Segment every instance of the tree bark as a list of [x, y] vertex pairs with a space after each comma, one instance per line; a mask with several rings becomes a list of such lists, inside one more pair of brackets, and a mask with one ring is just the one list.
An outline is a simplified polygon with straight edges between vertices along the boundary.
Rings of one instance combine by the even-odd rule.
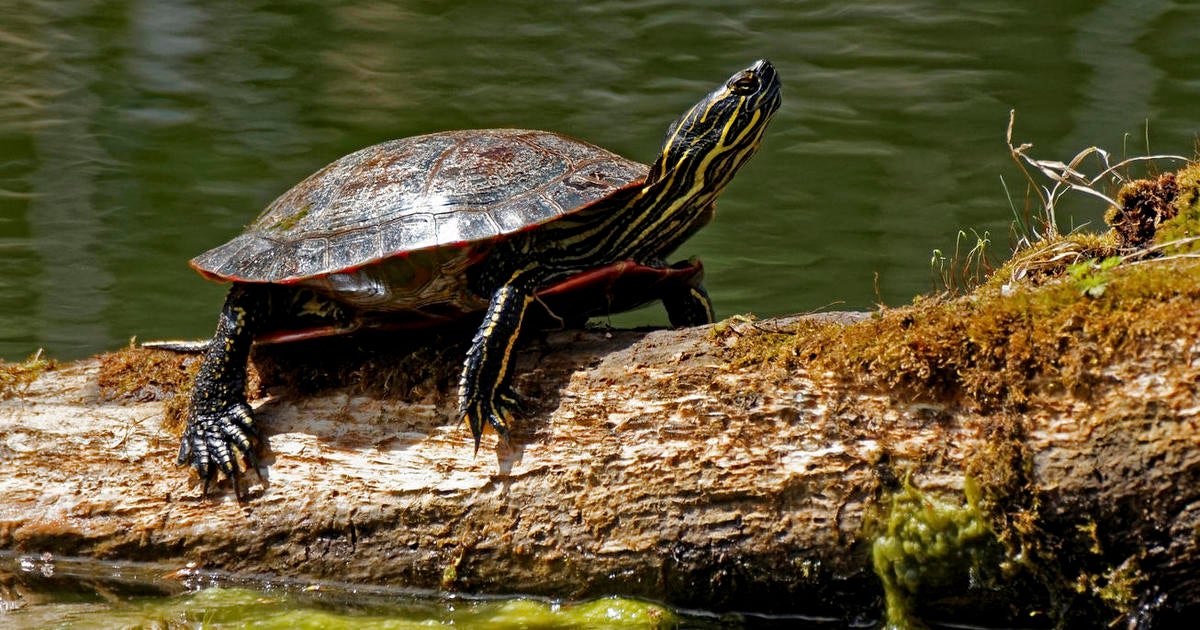
[[[884, 594], [872, 563], [872, 546], [903, 487], [961, 507], [970, 467], [1001, 465], [997, 426], [1006, 426], [1025, 496], [988, 493], [986, 514], [995, 549], [1001, 549], [1000, 591], [987, 594], [1013, 615], [1064, 605], [1053, 580], [1075, 585], [1082, 600], [1118, 577], [1130, 561], [1136, 601], [1113, 607], [1127, 616], [1154, 604], [1183, 610], [1200, 602], [1200, 429], [1197, 425], [1200, 335], [1178, 341], [1178, 356], [1128, 357], [1097, 368], [1112, 377], [1089, 402], [1064, 398], [1024, 409], [1018, 425], [965, 404], [914, 402], [836, 375], [762, 361], [749, 354], [750, 338], [791, 334], [805, 319], [789, 318], [670, 331], [563, 332], [518, 357], [516, 386], [532, 404], [505, 446], [490, 431], [476, 455], [467, 429], [453, 422], [454, 391], [429, 391], [406, 401], [354, 394], [346, 388], [306, 396], [287, 390], [255, 403], [269, 444], [267, 484], [243, 504], [226, 491], [205, 499], [190, 473], [174, 466], [179, 436], [163, 426], [163, 402], [106, 401], [97, 389], [98, 359], [52, 368], [0, 408], [0, 550], [201, 566], [235, 572], [488, 593], [524, 593], [574, 598], [613, 593], [648, 597], [687, 607], [855, 616], [877, 610]], [[918, 592], [944, 618], [971, 618], [975, 604], [938, 593], [982, 592], [967, 580]], [[1022, 529], [1020, 518], [1036, 511], [1037, 527]], [[1037, 543], [1041, 533], [1057, 541], [1054, 547]]]

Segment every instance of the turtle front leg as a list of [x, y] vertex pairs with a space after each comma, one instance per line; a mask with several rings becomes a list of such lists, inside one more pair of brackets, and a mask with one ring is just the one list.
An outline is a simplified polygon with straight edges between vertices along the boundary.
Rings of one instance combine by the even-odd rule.
[[670, 267], [680, 269], [694, 268], [698, 270], [687, 282], [671, 284], [662, 290], [661, 299], [673, 327], [678, 328], [710, 324], [716, 320], [711, 301], [702, 283], [703, 277], [703, 270], [698, 258], [675, 263]]
[[693, 286], [678, 287], [664, 293], [662, 300], [672, 327], [679, 328], [709, 324], [715, 322], [715, 317], [711, 301], [705, 289], [701, 283]]
[[510, 369], [514, 347], [518, 339], [527, 308], [533, 302], [538, 281], [536, 277], [518, 272], [494, 292], [484, 319], [474, 337], [466, 358], [459, 386], [459, 416], [470, 427], [477, 452], [485, 423], [491, 425], [501, 437], [508, 438], [510, 412], [518, 405], [515, 394], [509, 389]]
[[246, 399], [247, 362], [254, 335], [254, 331], [265, 315], [269, 302], [266, 290], [250, 285], [235, 285], [230, 291], [220, 314], [216, 331], [206, 352], [192, 390], [187, 423], [183, 433], [177, 464], [188, 464], [198, 472], [207, 493], [208, 483], [220, 473], [232, 481], [237, 494], [242, 462], [248, 467], [257, 468], [256, 448], [260, 439], [251, 408]]

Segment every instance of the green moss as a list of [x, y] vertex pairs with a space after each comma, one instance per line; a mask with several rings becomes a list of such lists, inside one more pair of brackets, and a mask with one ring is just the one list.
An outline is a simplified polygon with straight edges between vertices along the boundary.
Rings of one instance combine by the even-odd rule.
[[458, 579], [458, 570], [463, 558], [462, 554], [458, 554], [452, 563], [444, 567], [440, 583], [443, 590], [449, 591], [454, 590]]
[[[1017, 284], [1007, 292], [988, 287], [959, 299], [920, 298], [909, 307], [888, 310], [855, 325], [816, 327], [794, 337], [792, 366], [883, 391], [898, 401], [925, 400], [990, 416], [983, 447], [966, 462], [966, 473], [979, 484], [977, 510], [1006, 552], [996, 562], [1005, 569], [1027, 572], [1054, 601], [1076, 601], [1079, 579], [1093, 605], [1078, 605], [1098, 614], [1108, 606], [1120, 613], [1126, 595], [1136, 594], [1136, 571], [1110, 573], [1104, 557], [1088, 552], [1090, 542], [1080, 537], [1047, 532], [1041, 519], [1041, 499], [1030, 484], [1032, 462], [1025, 445], [1028, 407], [1053, 408], [1065, 393], [1084, 402], [1106, 390], [1105, 367], [1124, 361], [1172, 361], [1184, 351], [1177, 340], [1193, 338], [1200, 325], [1200, 263], [1194, 259], [1158, 258], [1132, 265], [1125, 263], [1089, 271], [1103, 276], [1105, 290], [1097, 297], [1087, 296], [1073, 277], [1043, 278], [1040, 285]], [[951, 507], [934, 502], [922, 508], [934, 522], [942, 521], [946, 537], [959, 531], [978, 533], [955, 517]], [[904, 564], [893, 561], [894, 593], [906, 593]], [[900, 496], [900, 523], [913, 520], [915, 498]], [[773, 356], [781, 356], [779, 339], [768, 344]], [[939, 528], [922, 523], [909, 529], [937, 532]], [[895, 544], [911, 544], [900, 531]], [[916, 573], [918, 584], [926, 583], [927, 575]]]
[[[733, 324], [742, 323], [748, 320], [731, 318], [715, 324], [709, 334], [716, 339], [734, 339], [739, 351], [730, 362], [730, 366], [735, 369], [760, 365], [790, 365], [796, 354], [796, 330], [792, 329], [784, 331], [751, 327], [748, 335], [743, 328], [736, 328]], [[798, 325], [806, 329], [813, 324], [801, 321]]]
[[1081, 293], [1090, 297], [1098, 297], [1103, 294], [1110, 278], [1107, 272], [1121, 263], [1122, 258], [1118, 256], [1109, 256], [1108, 258], [1088, 260], [1069, 265], [1066, 270], [1068, 276], [1074, 280], [1076, 287]]
[[987, 520], [989, 528], [1006, 548], [1008, 569], [1038, 569], [1030, 564], [1034, 558], [1048, 555], [1039, 547], [1046, 538], [1040, 527], [1040, 498], [1033, 483], [1033, 459], [1026, 446], [1027, 420], [1019, 414], [1000, 416], [984, 429], [984, 439], [965, 463], [965, 473], [973, 486], [972, 503]]
[[893, 628], [921, 627], [915, 615], [918, 605], [946, 592], [957, 593], [966, 590], [964, 585], [989, 583], [998, 575], [1004, 555], [1003, 549], [989, 529], [972, 499], [976, 492], [973, 482], [966, 484], [967, 500], [959, 503], [933, 497], [907, 485], [884, 501], [886, 514], [872, 543], [872, 558], [875, 572], [883, 583], [887, 609], [887, 626]]
[[1176, 172], [1175, 175], [1179, 190], [1173, 203], [1178, 213], [1193, 211], [1200, 207], [1200, 162], [1192, 162]]
[[1141, 594], [1146, 592], [1147, 579], [1144, 573], [1140, 570], [1139, 563], [1135, 558], [1131, 558], [1119, 565], [1110, 569], [1097, 579], [1091, 580], [1090, 589], [1093, 594], [1115, 611], [1123, 614], [1127, 614], [1134, 611], [1141, 598]]
[[1069, 266], [1087, 260], [1109, 258], [1119, 253], [1119, 238], [1111, 231], [1103, 234], [1098, 234], [1079, 232], [1035, 242], [1030, 246], [1014, 253], [1010, 260], [999, 267], [985, 283], [983, 288], [984, 292], [1010, 289], [1014, 287], [1036, 287], [1061, 278]]
[[[1200, 265], [1189, 259], [1151, 260], [1138, 265], [1115, 264], [1111, 249], [1071, 239], [1066, 246], [1044, 245], [1039, 251], [1053, 261], [1043, 265], [1025, 257], [1018, 264], [1041, 270], [1033, 280], [1030, 273], [1005, 283], [991, 283], [961, 298], [919, 297], [911, 306], [884, 310], [876, 316], [852, 325], [810, 323], [789, 334], [747, 331], [735, 340], [747, 363], [758, 360], [879, 388], [905, 399], [967, 404], [983, 411], [1024, 408], [1033, 396], [1055, 396], [1067, 392], [1086, 397], [1100, 380], [1096, 367], [1122, 355], [1164, 345], [1200, 326]], [[1069, 266], [1084, 263], [1078, 278], [1063, 277]], [[1057, 265], [1056, 275], [1045, 274], [1049, 264]]]
[[0, 361], [0, 400], [5, 400], [23, 394], [26, 390], [41, 374], [56, 367], [55, 361], [42, 358], [42, 353], [40, 350], [21, 363], [12, 363]]

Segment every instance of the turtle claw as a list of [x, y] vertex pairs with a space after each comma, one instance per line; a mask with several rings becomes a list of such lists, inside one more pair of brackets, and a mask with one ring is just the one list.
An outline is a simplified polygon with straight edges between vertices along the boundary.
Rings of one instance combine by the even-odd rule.
[[240, 500], [240, 479], [242, 471], [251, 469], [258, 470], [259, 464], [255, 451], [260, 441], [251, 409], [244, 401], [232, 404], [218, 412], [194, 413], [184, 431], [176, 465], [190, 465], [198, 474], [204, 485], [203, 493], [207, 495], [209, 484], [223, 476], [231, 481]]
[[521, 410], [521, 404], [514, 392], [506, 388], [504, 391], [494, 393], [491, 400], [483, 400], [486, 396], [471, 397], [463, 403], [460, 416], [470, 429], [474, 440], [475, 452], [477, 454], [481, 444], [482, 435], [485, 423], [493, 428], [503, 441], [507, 441], [509, 437], [509, 428], [513, 412]]

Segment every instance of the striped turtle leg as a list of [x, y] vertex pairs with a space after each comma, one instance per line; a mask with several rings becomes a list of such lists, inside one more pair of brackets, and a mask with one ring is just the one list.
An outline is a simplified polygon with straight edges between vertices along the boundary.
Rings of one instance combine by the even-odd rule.
[[258, 468], [255, 452], [259, 437], [252, 411], [246, 399], [247, 362], [255, 330], [269, 309], [269, 296], [264, 288], [251, 285], [234, 285], [228, 295], [219, 317], [217, 329], [208, 347], [192, 390], [187, 423], [183, 433], [177, 464], [190, 465], [199, 473], [206, 494], [208, 485], [220, 472], [234, 483], [235, 493], [239, 492], [238, 479], [243, 461], [250, 467]]
[[[710, 299], [702, 283], [703, 279], [702, 265], [698, 259], [692, 258], [669, 265], [672, 270], [698, 270], [681, 282], [664, 283], [660, 297], [672, 326], [678, 328], [709, 324], [715, 321], [714, 310]], [[653, 267], [668, 267], [664, 260], [656, 258], [647, 263]]]
[[672, 326], [677, 328], [709, 324], [715, 321], [714, 313], [711, 301], [702, 283], [696, 282], [696, 284], [673, 287], [663, 292], [662, 301]]
[[508, 386], [512, 356], [528, 306], [535, 300], [535, 291], [546, 279], [534, 267], [516, 272], [494, 292], [484, 319], [475, 335], [466, 357], [459, 385], [459, 415], [471, 430], [477, 451], [479, 447], [484, 424], [490, 424], [501, 437], [507, 438], [511, 412], [517, 405], [516, 397]]

